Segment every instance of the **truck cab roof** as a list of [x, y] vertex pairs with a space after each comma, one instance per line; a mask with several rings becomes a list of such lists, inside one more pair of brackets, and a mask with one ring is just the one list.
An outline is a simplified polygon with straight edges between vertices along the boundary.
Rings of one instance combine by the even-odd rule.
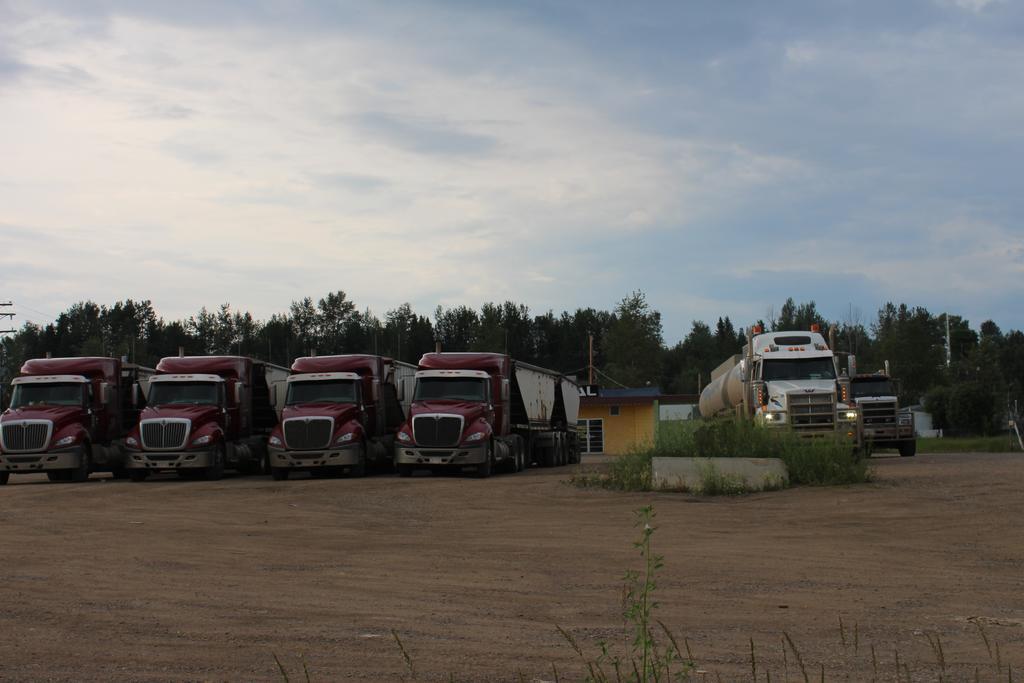
[[342, 355], [318, 356], [299, 357], [291, 364], [291, 372], [296, 374], [303, 373], [349, 372], [376, 376], [383, 373], [382, 367], [393, 362], [390, 358], [367, 354], [346, 354]]
[[419, 370], [476, 370], [492, 375], [509, 376], [511, 367], [511, 358], [505, 354], [484, 352], [437, 352], [424, 354], [419, 363]]
[[823, 356], [832, 356], [831, 352], [824, 337], [818, 332], [788, 331], [765, 333], [754, 336], [752, 341], [753, 353], [757, 355], [778, 354], [783, 356], [790, 355], [798, 355], [806, 357]]
[[224, 378], [231, 378], [245, 380], [251, 374], [252, 360], [246, 357], [234, 356], [174, 356], [163, 358], [156, 367], [158, 375], [167, 374], [214, 374]]
[[91, 380], [98, 379], [115, 385], [119, 382], [121, 365], [121, 361], [115, 358], [101, 357], [74, 357], [70, 358], [52, 358], [32, 359], [25, 362], [21, 369], [21, 375], [26, 376], [51, 375], [77, 375], [86, 377]]

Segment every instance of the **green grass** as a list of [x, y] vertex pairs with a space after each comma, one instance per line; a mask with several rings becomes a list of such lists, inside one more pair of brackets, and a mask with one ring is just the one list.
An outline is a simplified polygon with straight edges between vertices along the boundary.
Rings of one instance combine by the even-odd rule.
[[[867, 462], [855, 454], [850, 444], [828, 438], [804, 439], [787, 430], [765, 428], [745, 420], [722, 419], [681, 422], [671, 425], [662, 422], [655, 444], [642, 446], [612, 460], [605, 474], [582, 473], [573, 477], [573, 483], [584, 486], [598, 486], [615, 490], [644, 491], [651, 490], [651, 462], [653, 457], [729, 457], [780, 458], [787, 465], [791, 485], [841, 485], [870, 481], [871, 473]], [[733, 483], [714, 481], [708, 490], [717, 493], [736, 493]]]
[[917, 453], [954, 453], [977, 452], [988, 453], [1013, 451], [1020, 452], [1020, 448], [1016, 440], [1016, 436], [1003, 435], [988, 437], [956, 437], [934, 438], [918, 438], [917, 443]]

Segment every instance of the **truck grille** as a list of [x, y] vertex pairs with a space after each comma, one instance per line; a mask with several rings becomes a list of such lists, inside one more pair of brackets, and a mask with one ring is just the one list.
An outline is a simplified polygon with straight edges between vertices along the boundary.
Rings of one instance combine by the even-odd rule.
[[333, 418], [293, 418], [284, 421], [283, 428], [286, 446], [290, 449], [303, 450], [323, 449], [328, 447], [333, 433]]
[[897, 410], [895, 402], [867, 402], [859, 404], [862, 411], [864, 426], [895, 426], [897, 422]]
[[790, 421], [793, 428], [800, 431], [812, 432], [833, 431], [835, 424], [835, 399], [834, 394], [825, 392], [815, 393], [806, 393], [801, 391], [787, 393], [787, 407], [790, 417]]
[[9, 452], [21, 452], [42, 451], [48, 444], [53, 426], [52, 420], [27, 420], [15, 422], [3, 422], [1, 433], [3, 450]]
[[190, 421], [186, 419], [168, 419], [145, 420], [140, 423], [140, 431], [143, 447], [147, 449], [164, 450], [180, 449], [184, 447], [190, 429]]
[[462, 432], [463, 418], [459, 416], [426, 415], [414, 417], [413, 424], [414, 438], [418, 446], [431, 447], [449, 447], [458, 445]]

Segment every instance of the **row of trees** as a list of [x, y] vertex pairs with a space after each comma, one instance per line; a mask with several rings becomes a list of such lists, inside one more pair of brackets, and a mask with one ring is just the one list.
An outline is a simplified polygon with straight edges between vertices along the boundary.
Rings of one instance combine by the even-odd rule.
[[[226, 304], [213, 311], [204, 308], [186, 320], [165, 321], [148, 301], [124, 300], [109, 306], [81, 301], [44, 326], [29, 323], [2, 341], [5, 383], [25, 359], [51, 353], [55, 356], [101, 355], [125, 356], [141, 364], [154, 365], [163, 355], [188, 354], [247, 354], [286, 366], [299, 355], [366, 352], [384, 354], [412, 363], [438, 343], [448, 351], [505, 351], [520, 359], [586, 377], [591, 338], [597, 382], [606, 386], [660, 386], [665, 393], [696, 394], [718, 364], [742, 349], [745, 333], [726, 316], [710, 324], [696, 320], [680, 342], [666, 346], [660, 312], [652, 309], [641, 291], [628, 295], [611, 310], [579, 309], [573, 312], [532, 314], [527, 306], [516, 302], [486, 303], [478, 310], [463, 306], [437, 307], [432, 316], [420, 315], [405, 303], [379, 317], [368, 310], [361, 310], [340, 290], [315, 301], [309, 297], [293, 302], [288, 311], [261, 321]], [[861, 371], [877, 370], [887, 361], [901, 385], [904, 402], [925, 401], [941, 427], [967, 433], [991, 433], [1003, 427], [1009, 405], [1024, 398], [1024, 333], [1015, 330], [1004, 334], [993, 321], [985, 321], [976, 331], [960, 316], [931, 313], [924, 308], [888, 303], [879, 310], [876, 319], [868, 323], [852, 308], [844, 320], [832, 322], [821, 315], [813, 301], [797, 303], [790, 299], [757, 323], [770, 330], [807, 329], [816, 322], [824, 329], [836, 325], [838, 350], [855, 354]]]

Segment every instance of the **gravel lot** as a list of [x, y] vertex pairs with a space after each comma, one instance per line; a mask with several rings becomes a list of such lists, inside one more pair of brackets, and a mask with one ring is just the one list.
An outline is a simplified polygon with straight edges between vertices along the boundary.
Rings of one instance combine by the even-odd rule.
[[[945, 680], [996, 680], [979, 623], [1005, 666], [1024, 680], [1024, 457], [1018, 454], [961, 454], [875, 459], [876, 482], [850, 488], [800, 489], [731, 498], [703, 499], [675, 494], [628, 494], [580, 489], [565, 484], [575, 467], [502, 475], [484, 481], [460, 476], [273, 481], [255, 476], [212, 482], [153, 480], [138, 484], [97, 478], [85, 484], [54, 484], [17, 476], [0, 493], [0, 680], [283, 680], [272, 657], [278, 655], [294, 680], [302, 680], [300, 655], [315, 681], [355, 680], [394, 681], [409, 675], [390, 630], [399, 633], [420, 680], [520, 680], [553, 680], [552, 661], [565, 681], [580, 679], [579, 661], [554, 626], [564, 626], [594, 655], [599, 639], [622, 641], [622, 575], [641, 564], [635, 548], [634, 510], [653, 502], [657, 515], [654, 545], [665, 560], [657, 591], [658, 615], [681, 640], [686, 636], [702, 669], [725, 680], [750, 680], [750, 639], [754, 640], [759, 668], [784, 681], [781, 633], [792, 636], [814, 680], [823, 665], [832, 680], [871, 680], [873, 645], [880, 680], [894, 680], [894, 649], [918, 680], [936, 680], [936, 658], [926, 636], [938, 634], [949, 668]], [[803, 680], [790, 654], [789, 680]], [[846, 625], [845, 649], [837, 623]]]

